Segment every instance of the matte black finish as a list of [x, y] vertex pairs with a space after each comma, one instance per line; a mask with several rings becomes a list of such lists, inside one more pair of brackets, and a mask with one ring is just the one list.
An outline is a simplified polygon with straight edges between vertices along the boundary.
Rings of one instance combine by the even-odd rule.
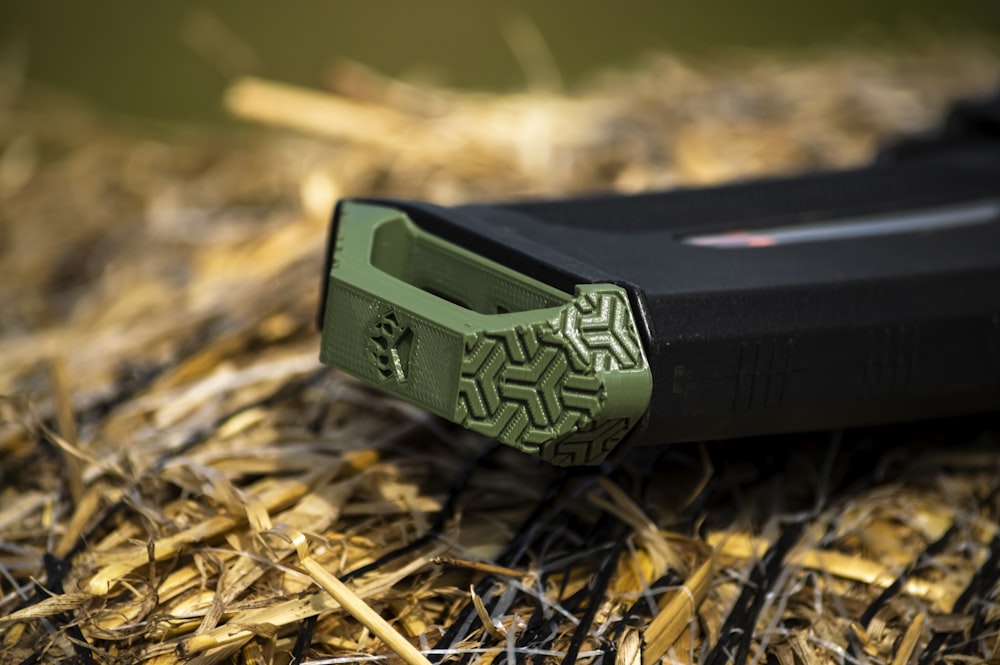
[[[391, 201], [425, 229], [568, 292], [579, 282], [613, 282], [628, 288], [653, 371], [654, 389], [645, 429], [631, 437], [633, 442], [654, 443], [711, 439], [881, 423], [1000, 409], [1000, 95], [992, 101], [958, 107], [941, 132], [901, 143], [883, 152], [874, 165], [862, 169], [649, 194], [442, 208], [423, 203]], [[973, 222], [945, 228], [741, 249], [696, 246], [683, 241], [690, 236], [745, 230], [799, 229], [800, 225], [842, 223], [887, 216], [897, 220], [928, 213], [963, 214], [971, 208], [980, 211]]]

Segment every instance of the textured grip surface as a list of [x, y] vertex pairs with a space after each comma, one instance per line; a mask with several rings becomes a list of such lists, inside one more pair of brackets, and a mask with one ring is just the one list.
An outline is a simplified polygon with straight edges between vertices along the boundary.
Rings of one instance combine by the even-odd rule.
[[560, 465], [599, 463], [644, 415], [652, 390], [652, 377], [624, 289], [608, 284], [578, 285], [573, 297], [419, 230], [400, 211], [385, 207], [352, 203], [341, 206], [327, 291], [321, 359], [468, 428]]
[[495, 331], [484, 331], [467, 339], [459, 388], [460, 400], [455, 418], [467, 428], [537, 454], [557, 464], [592, 464], [603, 460], [635, 422], [635, 405], [608, 398], [608, 384], [642, 379], [642, 374], [648, 371], [624, 292], [615, 287], [581, 286], [577, 297], [551, 320]]

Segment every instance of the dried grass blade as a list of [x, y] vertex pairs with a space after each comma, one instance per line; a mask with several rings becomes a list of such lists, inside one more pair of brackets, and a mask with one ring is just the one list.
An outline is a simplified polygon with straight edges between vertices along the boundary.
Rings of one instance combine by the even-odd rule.
[[[524, 580], [530, 580], [532, 574], [525, 571], [489, 563], [455, 558], [451, 556], [438, 556], [433, 558], [432, 562], [439, 565], [464, 568], [481, 572]], [[527, 585], [528, 581], [523, 582]]]
[[316, 583], [329, 593], [344, 609], [370, 630], [409, 665], [431, 665], [429, 661], [408, 641], [363, 600], [346, 586], [340, 579], [330, 573], [311, 557], [305, 535], [293, 529], [279, 527], [273, 531], [287, 538], [296, 546], [301, 565], [310, 573]]
[[76, 504], [72, 517], [68, 523], [54, 551], [55, 555], [59, 557], [65, 557], [76, 545], [87, 523], [96, 513], [101, 503], [102, 499], [112, 503], [118, 500], [121, 495], [121, 490], [117, 488], [112, 488], [102, 484], [98, 484], [90, 487]]
[[630, 627], [625, 630], [618, 642], [615, 665], [641, 665], [644, 651], [643, 637], [640, 631]]
[[50, 597], [5, 616], [0, 616], [0, 624], [8, 623], [53, 616], [61, 613], [78, 609], [94, 597], [88, 593], [67, 593]]
[[911, 658], [914, 652], [921, 635], [926, 618], [926, 614], [920, 613], [912, 621], [903, 636], [899, 644], [898, 648], [891, 661], [891, 665], [907, 665]]
[[76, 449], [78, 442], [78, 436], [67, 374], [65, 361], [61, 358], [57, 358], [50, 364], [50, 378], [55, 398], [57, 421], [60, 435], [66, 444], [63, 448], [66, 453], [63, 460], [68, 488], [74, 503], [78, 503], [83, 495], [84, 489], [82, 466], [78, 457], [67, 449]]
[[362, 139], [384, 146], [393, 146], [397, 136], [413, 123], [412, 118], [386, 107], [349, 99], [321, 91], [250, 77], [237, 80], [225, 93], [225, 104], [228, 110], [238, 117], [270, 125], [285, 127], [327, 138], [341, 138]]
[[660, 657], [673, 645], [688, 626], [707, 595], [715, 569], [715, 556], [709, 556], [689, 577], [682, 588], [671, 596], [647, 628], [645, 632], [646, 649], [643, 655], [643, 665], [651, 665], [659, 661]]
[[493, 621], [481, 597], [476, 593], [474, 585], [470, 584], [469, 589], [473, 605], [483, 627], [490, 636], [499, 641], [503, 641], [504, 636]]

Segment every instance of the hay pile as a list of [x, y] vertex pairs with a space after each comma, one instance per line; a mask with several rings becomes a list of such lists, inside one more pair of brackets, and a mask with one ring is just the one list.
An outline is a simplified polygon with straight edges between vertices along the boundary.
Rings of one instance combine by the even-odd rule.
[[225, 102], [238, 117], [275, 126], [215, 135], [116, 122], [29, 87], [8, 67], [0, 80], [0, 663], [189, 663], [524, 662], [771, 664], [986, 662], [1000, 658], [999, 453], [991, 419], [638, 451], [616, 468], [560, 470], [471, 436], [317, 364], [318, 337], [312, 326], [327, 218], [335, 198], [348, 195], [414, 196], [441, 202], [610, 189], [626, 191], [863, 162], [886, 136], [933, 126], [950, 100], [995, 86], [1000, 54], [995, 45], [947, 43], [909, 52], [837, 51], [794, 62], [755, 57], [706, 65], [658, 56], [634, 71], [609, 74], [574, 96], [538, 93], [501, 96], [415, 88], [345, 65], [325, 93], [301, 91], [254, 79], [233, 83]]

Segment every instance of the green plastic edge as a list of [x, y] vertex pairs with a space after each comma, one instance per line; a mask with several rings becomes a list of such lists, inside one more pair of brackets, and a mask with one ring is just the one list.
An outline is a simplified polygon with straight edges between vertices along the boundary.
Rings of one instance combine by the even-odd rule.
[[648, 406], [652, 388], [652, 376], [624, 288], [609, 284], [578, 284], [572, 296], [418, 229], [400, 210], [377, 205], [347, 202], [341, 204], [327, 295], [320, 360], [469, 429], [560, 465], [599, 464], [638, 422]]

